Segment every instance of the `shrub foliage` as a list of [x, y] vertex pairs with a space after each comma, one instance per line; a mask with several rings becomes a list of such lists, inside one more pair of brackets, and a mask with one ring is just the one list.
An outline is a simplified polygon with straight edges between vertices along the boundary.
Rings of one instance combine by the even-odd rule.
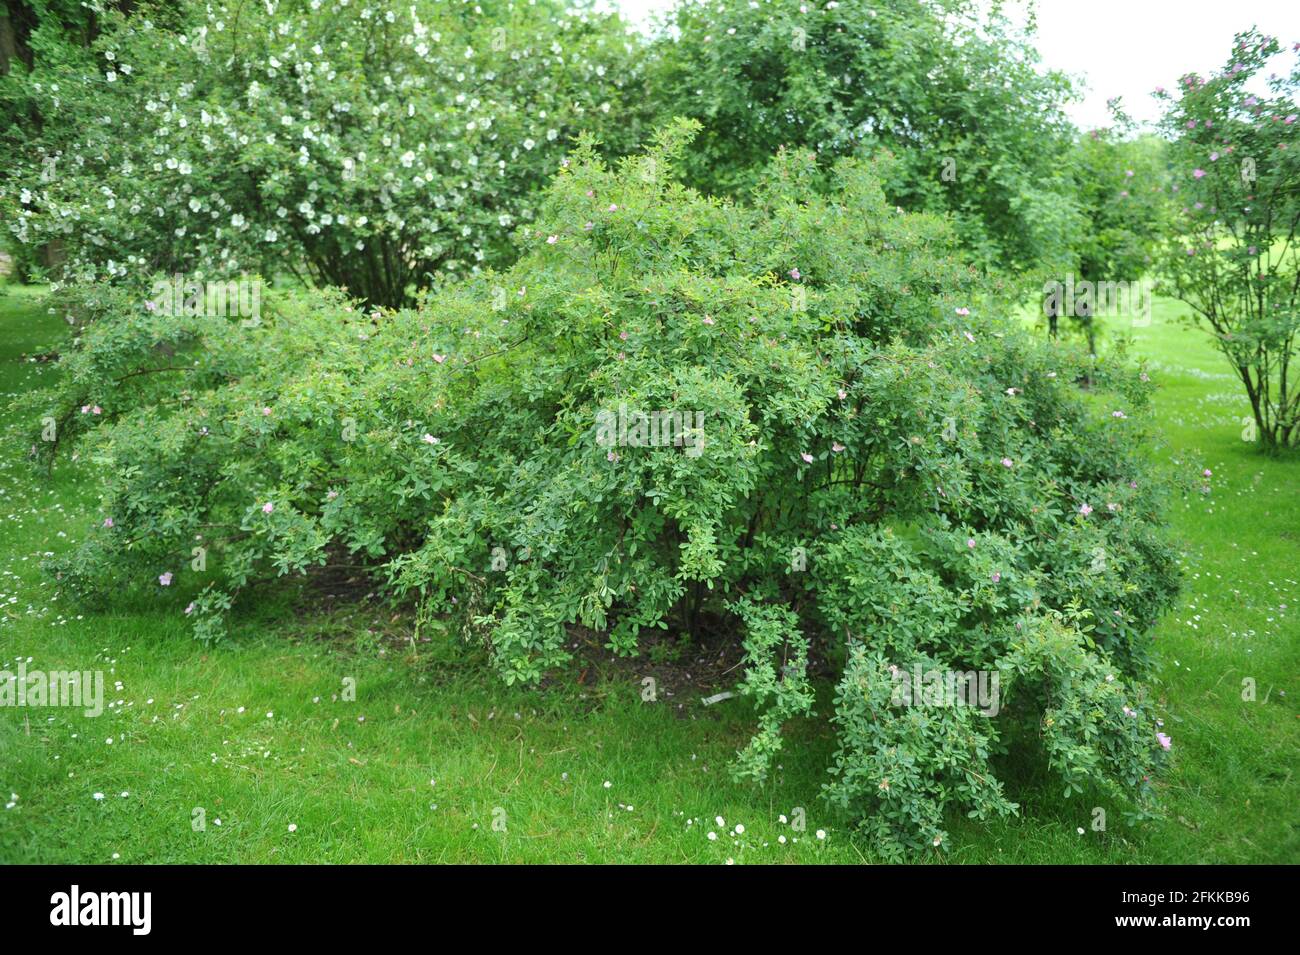
[[666, 114], [698, 118], [705, 127], [699, 144], [683, 163], [686, 182], [713, 193], [743, 194], [782, 145], [815, 151], [827, 166], [839, 157], [887, 150], [897, 158], [884, 182], [886, 194], [906, 209], [953, 213], [963, 246], [985, 265], [1009, 269], [1066, 268], [1085, 224], [1065, 162], [1072, 133], [1061, 107], [1071, 92], [1067, 77], [1042, 68], [1031, 37], [992, 6], [961, 0], [845, 0], [817, 5], [795, 0], [702, 0], [676, 5], [672, 17], [675, 34], [656, 43], [650, 88]]
[[[95, 301], [102, 318], [84, 325], [48, 411], [94, 457], [102, 483], [102, 525], [54, 571], [87, 595], [133, 583], [184, 605], [200, 638], [220, 639], [226, 617], [255, 585], [332, 561], [366, 564], [390, 591], [484, 642], [505, 680], [531, 682], [565, 665], [575, 624], [604, 633], [613, 652], [635, 655], [657, 631], [686, 641], [708, 629], [735, 634], [758, 724], [736, 771], [761, 780], [782, 748], [790, 720], [812, 716], [820, 666], [837, 672], [833, 720], [840, 743], [826, 795], [874, 831], [884, 852], [943, 844], [946, 811], [986, 816], [1014, 811], [995, 773], [995, 755], [1017, 747], [1039, 753], [1069, 791], [1102, 786], [1140, 810], [1151, 807], [1150, 772], [1163, 755], [1144, 685], [1153, 622], [1174, 593], [1173, 558], [1159, 530], [1160, 489], [1141, 453], [1147, 376], [1091, 363], [1094, 390], [1084, 398], [1073, 386], [1082, 366], [998, 317], [998, 293], [956, 255], [948, 224], [927, 214], [903, 214], [883, 197], [879, 167], [845, 159], [826, 190], [807, 152], [784, 152], [764, 174], [749, 205], [708, 198], [680, 185], [674, 174], [695, 127], [671, 126], [649, 150], [610, 169], [586, 141], [558, 169], [516, 265], [446, 288], [409, 310], [362, 309], [335, 292], [274, 296], [256, 327], [222, 318], [160, 316], [120, 290]], [[953, 705], [896, 705], [893, 671], [997, 672], [1003, 699], [997, 716]]]

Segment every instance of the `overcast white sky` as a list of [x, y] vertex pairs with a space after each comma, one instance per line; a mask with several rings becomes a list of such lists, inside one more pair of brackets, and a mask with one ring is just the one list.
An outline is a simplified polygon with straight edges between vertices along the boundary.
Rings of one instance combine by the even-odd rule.
[[[1193, 70], [1207, 72], [1225, 62], [1234, 33], [1254, 25], [1288, 43], [1300, 41], [1300, 0], [1038, 0], [1037, 45], [1046, 66], [1082, 75], [1085, 83], [1084, 99], [1070, 110], [1071, 118], [1084, 129], [1107, 123], [1106, 100], [1121, 95], [1129, 114], [1140, 120], [1153, 120], [1157, 114], [1149, 93], [1157, 86], [1174, 87], [1179, 76]], [[605, 0], [635, 22], [645, 23], [651, 15], [670, 9], [675, 0]]]

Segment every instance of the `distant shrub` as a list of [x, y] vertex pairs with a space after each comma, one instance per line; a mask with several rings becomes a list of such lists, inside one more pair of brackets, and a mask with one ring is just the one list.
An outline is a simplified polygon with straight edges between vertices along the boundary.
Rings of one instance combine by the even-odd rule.
[[[1112, 282], [1130, 288], [1142, 282], [1146, 291], [1143, 312], [1133, 308], [1129, 318], [1136, 323], [1149, 322], [1150, 291], [1157, 264], [1158, 248], [1168, 235], [1169, 197], [1165, 142], [1154, 136], [1135, 136], [1135, 126], [1116, 104], [1112, 104], [1113, 125], [1081, 134], [1070, 153], [1070, 163], [1078, 201], [1087, 224], [1080, 231], [1077, 268], [1079, 280], [1096, 289], [1113, 288]], [[1112, 303], [1093, 300], [1084, 305], [1049, 310], [1048, 317], [1053, 335], [1057, 330], [1057, 319], [1063, 316], [1086, 337], [1090, 352], [1095, 353], [1098, 332], [1109, 323], [1103, 320], [1122, 311]]]
[[685, 181], [710, 193], [743, 195], [762, 174], [775, 150], [782, 146], [812, 151], [827, 169], [840, 157], [889, 152], [896, 158], [883, 182], [887, 197], [909, 210], [951, 213], [963, 250], [986, 266], [1018, 271], [1067, 268], [1085, 231], [1067, 161], [1073, 131], [1062, 109], [1072, 90], [1065, 75], [1042, 68], [1032, 36], [991, 6], [959, 0], [843, 0], [815, 5], [798, 0], [701, 0], [677, 4], [670, 18], [675, 31], [655, 44], [650, 89], [664, 115], [697, 118], [704, 127], [698, 145], [682, 162]]
[[[614, 653], [635, 654], [649, 632], [669, 630], [688, 640], [708, 619], [735, 628], [759, 725], [736, 770], [761, 780], [784, 744], [783, 726], [813, 707], [812, 653], [840, 670], [834, 719], [841, 745], [827, 795], [873, 829], [886, 853], [943, 843], [945, 811], [1011, 812], [989, 759], [1002, 746], [1037, 746], [1071, 791], [1096, 783], [1151, 807], [1149, 776], [1162, 754], [1144, 688], [1153, 622], [1174, 594], [1174, 559], [1160, 532], [1161, 491], [1141, 451], [1149, 381], [1099, 362], [1087, 401], [1072, 386], [1082, 368], [997, 316], [997, 293], [953, 253], [954, 239], [941, 219], [900, 213], [884, 200], [876, 167], [844, 160], [823, 192], [807, 153], [785, 152], [766, 172], [750, 206], [701, 197], [674, 180], [691, 128], [676, 125], [647, 153], [610, 170], [586, 143], [559, 168], [518, 264], [445, 289], [409, 311], [361, 310], [336, 293], [270, 297], [258, 325], [200, 316], [167, 319], [126, 301], [83, 329], [49, 408], [96, 461], [102, 481], [101, 527], [53, 569], [69, 587], [91, 593], [136, 581], [185, 603], [200, 638], [219, 639], [226, 616], [253, 585], [335, 560], [368, 564], [392, 595], [408, 596], [486, 645], [505, 680], [533, 682], [569, 661], [572, 624], [603, 632]], [[917, 669], [997, 673], [1004, 701], [996, 717], [920, 699], [900, 707], [892, 673]]]

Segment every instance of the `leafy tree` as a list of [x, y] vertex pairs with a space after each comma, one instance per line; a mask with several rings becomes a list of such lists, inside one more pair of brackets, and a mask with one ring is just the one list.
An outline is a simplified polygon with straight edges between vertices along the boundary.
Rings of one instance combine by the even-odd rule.
[[[51, 566], [65, 586], [91, 597], [137, 587], [184, 606], [201, 638], [219, 639], [225, 619], [256, 585], [335, 560], [366, 564], [391, 595], [418, 600], [422, 619], [483, 641], [505, 680], [535, 682], [568, 662], [574, 624], [603, 633], [612, 652], [634, 655], [658, 639], [690, 641], [706, 627], [735, 635], [759, 728], [735, 764], [741, 776], [763, 778], [788, 740], [785, 726], [812, 713], [814, 661], [838, 672], [838, 752], [826, 796], [875, 833], [887, 854], [944, 845], [944, 814], [957, 809], [983, 817], [1013, 812], [989, 759], [998, 748], [1042, 748], [1069, 793], [1095, 783], [1149, 811], [1151, 773], [1164, 754], [1145, 690], [1153, 624], [1175, 593], [1174, 554], [1161, 536], [1161, 489], [1143, 453], [1147, 377], [1100, 361], [1088, 404], [1070, 384], [1080, 369], [999, 314], [998, 296], [956, 252], [956, 239], [939, 216], [900, 213], [883, 195], [881, 167], [844, 159], [823, 176], [807, 151], [786, 151], [757, 181], [752, 206], [705, 197], [679, 184], [693, 125], [677, 124], [647, 153], [610, 169], [587, 141], [557, 173], [516, 265], [443, 288], [411, 310], [357, 309], [335, 292], [270, 296], [259, 325], [199, 314], [164, 317], [116, 291], [98, 302], [45, 405], [63, 442], [76, 441], [99, 462], [103, 511], [85, 545]], [[998, 674], [1005, 704], [995, 716], [932, 699], [898, 700], [895, 672]]]
[[673, 15], [673, 35], [659, 43], [653, 86], [664, 114], [694, 117], [704, 125], [699, 148], [686, 160], [686, 180], [709, 192], [740, 195], [758, 178], [777, 147], [811, 148], [826, 167], [842, 156], [886, 150], [898, 157], [884, 188], [890, 199], [908, 209], [955, 213], [962, 243], [987, 264], [1010, 270], [1027, 267], [1066, 268], [1079, 229], [1066, 158], [1072, 131], [1060, 108], [1071, 90], [1063, 75], [1038, 70], [1038, 57], [1029, 40], [994, 9], [968, 0], [849, 0], [814, 5], [797, 0], [708, 0], [680, 4]]
[[[1127, 288], [1150, 281], [1159, 247], [1167, 233], [1168, 208], [1165, 143], [1155, 136], [1138, 136], [1130, 119], [1113, 103], [1115, 121], [1111, 126], [1090, 131], [1078, 138], [1071, 155], [1072, 173], [1083, 224], [1077, 236], [1078, 278], [1092, 289], [1120, 283]], [[1096, 352], [1098, 298], [1106, 297], [1090, 295], [1085, 306], [1076, 308], [1066, 317], [1076, 322], [1087, 339], [1090, 353]], [[1059, 309], [1047, 309], [1051, 335], [1056, 336]], [[1149, 294], [1140, 296], [1149, 307]]]
[[1255, 434], [1268, 451], [1300, 445], [1300, 389], [1292, 374], [1300, 328], [1300, 257], [1295, 246], [1300, 219], [1300, 58], [1293, 56], [1289, 71], [1269, 74], [1265, 91], [1252, 92], [1271, 60], [1283, 52], [1277, 40], [1252, 31], [1238, 35], [1231, 55], [1222, 70], [1206, 79], [1191, 73], [1182, 78], [1178, 92], [1159, 91], [1165, 109], [1164, 124], [1170, 138], [1177, 219], [1165, 262], [1177, 296], [1192, 307], [1196, 320], [1207, 325], [1219, 350], [1227, 357], [1245, 387], [1254, 415], [1243, 434]]
[[553, 170], [565, 143], [581, 129], [596, 129], [614, 149], [636, 143], [640, 77], [633, 44], [617, 16], [565, 11], [559, 2], [502, 2], [460, 7], [424, 0], [375, 0], [366, 4], [313, 0], [207, 4], [191, 0], [179, 5], [142, 6], [129, 17], [104, 11], [103, 31], [79, 57], [37, 57], [32, 70], [14, 71], [8, 101], [23, 98], [43, 128], [11, 122], [5, 135], [19, 162], [0, 199], [12, 232], [21, 243], [63, 242], [68, 279], [140, 280], [157, 271], [229, 276], [242, 272], [291, 273], [315, 283], [340, 285], [373, 304], [398, 305], [442, 277], [458, 277], [513, 257], [510, 233], [535, 213], [531, 194]]

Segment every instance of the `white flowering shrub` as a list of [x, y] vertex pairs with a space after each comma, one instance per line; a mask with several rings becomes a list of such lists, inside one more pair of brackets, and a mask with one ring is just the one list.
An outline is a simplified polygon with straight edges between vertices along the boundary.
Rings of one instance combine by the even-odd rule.
[[[998, 295], [958, 257], [943, 219], [901, 213], [885, 200], [876, 168], [844, 160], [825, 190], [807, 153], [786, 153], [764, 175], [751, 206], [713, 200], [680, 186], [674, 174], [694, 126], [675, 126], [653, 150], [612, 170], [586, 144], [560, 167], [518, 263], [444, 288], [411, 310], [358, 309], [335, 292], [271, 296], [257, 326], [201, 314], [167, 318], [122, 296], [99, 300], [46, 403], [64, 445], [77, 441], [99, 462], [103, 511], [84, 545], [50, 565], [67, 588], [88, 595], [148, 592], [193, 619], [198, 637], [214, 640], [255, 586], [334, 561], [366, 565], [390, 594], [485, 645], [507, 682], [535, 682], [568, 663], [575, 624], [603, 634], [612, 653], [637, 654], [654, 633], [689, 642], [704, 626], [735, 635], [759, 728], [736, 762], [741, 776], [763, 778], [786, 743], [785, 726], [812, 714], [821, 666], [838, 674], [833, 719], [840, 743], [827, 796], [874, 832], [885, 854], [944, 844], [946, 815], [1011, 813], [991, 757], [1007, 748], [1039, 753], [1071, 794], [1099, 786], [1148, 810], [1152, 775], [1166, 747], [1144, 688], [1153, 623], [1175, 594], [1174, 558], [1160, 531], [1162, 493], [1142, 446], [1150, 381], [1136, 370], [1071, 360], [998, 315]], [[924, 698], [901, 706], [892, 674], [920, 669], [998, 674], [1002, 697], [977, 712]], [[1085, 399], [1072, 384], [1087, 366], [1094, 384]]]
[[511, 259], [511, 233], [535, 214], [533, 195], [578, 131], [596, 131], [615, 152], [638, 141], [639, 52], [619, 19], [550, 1], [465, 4], [418, 0], [272, 0], [207, 4], [186, 0], [179, 4], [142, 4], [129, 15], [104, 10], [101, 33], [88, 48], [66, 43], [0, 83], [6, 113], [5, 150], [17, 163], [4, 177], [0, 208], [14, 239], [25, 246], [59, 242], [68, 280], [137, 280], [152, 273], [291, 274], [315, 284], [336, 285], [373, 304], [402, 305], [421, 289]]

